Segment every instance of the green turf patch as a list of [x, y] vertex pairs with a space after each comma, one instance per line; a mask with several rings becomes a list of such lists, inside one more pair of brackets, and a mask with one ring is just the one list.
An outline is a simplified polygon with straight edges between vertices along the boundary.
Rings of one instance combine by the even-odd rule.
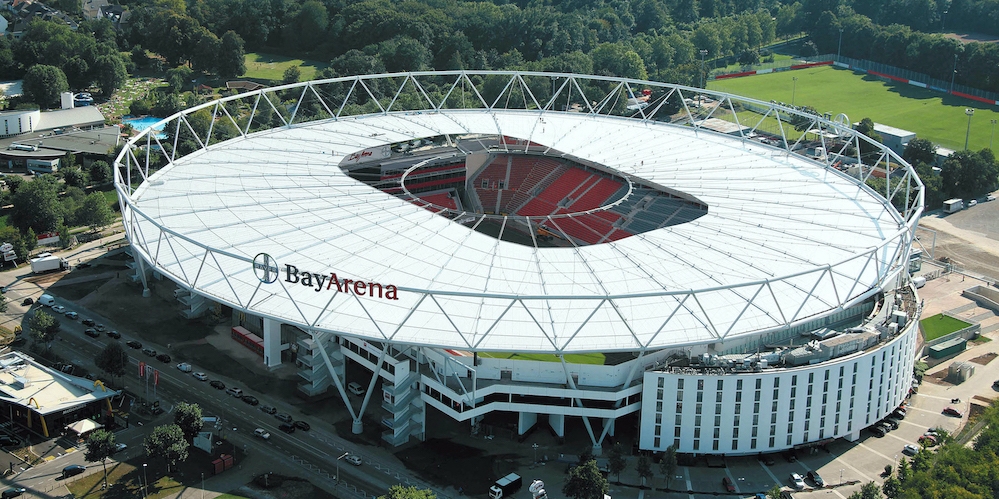
[[971, 326], [971, 324], [942, 314], [938, 314], [921, 320], [920, 324], [926, 341], [930, 341], [943, 336]]
[[241, 77], [275, 81], [282, 81], [285, 70], [292, 66], [298, 65], [301, 72], [300, 81], [313, 80], [318, 71], [329, 65], [323, 62], [289, 58], [277, 55], [264, 53], [246, 53], [245, 58], [246, 73]]
[[978, 150], [989, 146], [991, 127], [990, 120], [999, 119], [999, 109], [993, 106], [897, 82], [886, 82], [871, 76], [829, 66], [712, 81], [707, 85], [710, 89], [758, 99], [767, 102], [771, 100], [788, 103], [799, 105], [811, 106], [821, 113], [830, 112], [834, 116], [844, 112], [853, 123], [867, 117], [876, 122], [915, 132], [919, 138], [927, 139], [943, 147], [958, 150], [963, 149], [969, 119], [965, 112], [966, 107], [976, 109], [971, 121], [969, 149]]
[[1, 216], [0, 217], [0, 228], [2, 228], [8, 226], [8, 222], [9, 214], [5, 214]]
[[[530, 360], [548, 362], [559, 362], [559, 358], [553, 354], [512, 353], [488, 352], [480, 352], [478, 356], [489, 358], [511, 359], [518, 360]], [[598, 353], [590, 353], [586, 354], [568, 354], [564, 355], [566, 362], [572, 364], [584, 364], [603, 365], [605, 362], [605, 355]]]

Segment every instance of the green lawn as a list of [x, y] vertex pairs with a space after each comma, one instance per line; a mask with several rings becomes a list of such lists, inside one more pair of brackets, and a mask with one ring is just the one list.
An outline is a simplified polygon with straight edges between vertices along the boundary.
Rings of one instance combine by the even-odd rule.
[[[558, 356], [551, 354], [510, 353], [499, 353], [479, 352], [480, 357], [509, 359], [522, 360], [531, 360], [549, 362], [559, 362]], [[567, 363], [576, 364], [588, 364], [603, 365], [605, 361], [605, 355], [598, 353], [591, 353], [587, 354], [568, 354], [564, 356]]]
[[921, 138], [928, 139], [943, 147], [956, 150], [963, 149], [968, 123], [965, 108], [976, 109], [971, 121], [969, 148], [975, 151], [989, 146], [992, 127], [990, 120], [999, 119], [999, 107], [984, 104], [897, 82], [885, 82], [871, 76], [856, 74], [852, 71], [826, 66], [816, 68], [767, 74], [709, 82], [708, 88], [765, 101], [775, 100], [790, 103], [794, 92], [794, 104], [812, 106], [820, 113], [829, 112], [834, 116], [844, 112], [853, 123], [869, 117], [876, 122], [915, 132]]
[[316, 72], [328, 66], [328, 63], [298, 59], [263, 53], [246, 53], [245, 58], [246, 73], [241, 77], [277, 81], [283, 80], [284, 71], [288, 68], [295, 65], [299, 66], [301, 73], [300, 81], [313, 80]]
[[[737, 73], [742, 70], [743, 65], [738, 63], [734, 63], [719, 69], [715, 69], [711, 71], [714, 72], [721, 71], [721, 74]], [[793, 55], [773, 53], [774, 63], [793, 59]], [[762, 62], [756, 66], [760, 66], [767, 67], [773, 63]]]
[[971, 324], [942, 314], [938, 314], [928, 318], [922, 319], [920, 323], [926, 342], [965, 328], [971, 326]]

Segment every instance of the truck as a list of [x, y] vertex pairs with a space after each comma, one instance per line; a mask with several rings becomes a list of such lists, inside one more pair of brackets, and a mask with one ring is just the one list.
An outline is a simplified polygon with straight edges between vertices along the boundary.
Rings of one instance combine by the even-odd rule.
[[37, 274], [52, 271], [64, 270], [68, 268], [68, 263], [67, 261], [49, 253], [43, 253], [30, 261], [32, 272]]
[[517, 473], [511, 473], [497, 480], [489, 490], [489, 497], [492, 499], [499, 499], [513, 495], [513, 493], [520, 489], [522, 485], [522, 479]]
[[944, 201], [943, 206], [943, 212], [947, 214], [958, 212], [964, 209], [964, 204], [963, 199], [957, 198]]

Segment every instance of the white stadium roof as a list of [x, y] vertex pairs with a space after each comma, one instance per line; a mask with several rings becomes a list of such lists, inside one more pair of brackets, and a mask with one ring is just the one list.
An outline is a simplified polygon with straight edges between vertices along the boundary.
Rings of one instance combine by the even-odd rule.
[[[921, 196], [905, 218], [863, 184], [824, 164], [761, 143], [682, 126], [606, 114], [507, 109], [446, 109], [429, 107], [429, 112], [386, 112], [313, 121], [248, 134], [192, 152], [154, 173], [124, 200], [128, 236], [141, 257], [182, 285], [243, 310], [303, 327], [382, 341], [484, 351], [579, 352], [633, 351], [719, 341], [777, 329], [842, 309], [875, 293], [901, 269], [910, 243], [907, 227], [921, 209]], [[538, 248], [497, 240], [349, 177], [337, 166], [346, 156], [367, 148], [421, 137], [470, 133], [499, 134], [525, 139], [691, 195], [708, 205], [708, 214], [692, 221], [606, 243], [568, 248]], [[331, 272], [339, 278], [398, 287], [397, 300], [339, 292], [328, 283]], [[250, 262], [261, 252], [270, 256], [281, 271], [275, 283], [262, 282]], [[289, 283], [285, 265], [323, 276], [324, 284]], [[145, 161], [133, 153], [119, 161], [135, 169]]]

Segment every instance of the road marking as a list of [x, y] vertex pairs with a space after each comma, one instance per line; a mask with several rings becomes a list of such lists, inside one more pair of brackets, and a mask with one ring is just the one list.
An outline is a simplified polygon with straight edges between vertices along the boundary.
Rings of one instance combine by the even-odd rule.
[[735, 489], [736, 493], [741, 493], [738, 486], [737, 482], [731, 473], [730, 469], [726, 466], [725, 468], [725, 472], [732, 484]]
[[781, 483], [779, 479], [775, 476], [769, 468], [769, 467], [765, 465], [762, 461], [758, 461], [758, 463], [774, 481], [775, 484], [779, 484]]
[[[860, 471], [845, 460], [841, 458], [841, 456], [830, 450], [830, 454], [836, 457], [834, 460], [839, 462], [854, 472], [860, 477], [864, 480], [870, 481], [872, 479], [864, 473]], [[857, 442], [856, 445], [866, 447], [864, 444]]]

